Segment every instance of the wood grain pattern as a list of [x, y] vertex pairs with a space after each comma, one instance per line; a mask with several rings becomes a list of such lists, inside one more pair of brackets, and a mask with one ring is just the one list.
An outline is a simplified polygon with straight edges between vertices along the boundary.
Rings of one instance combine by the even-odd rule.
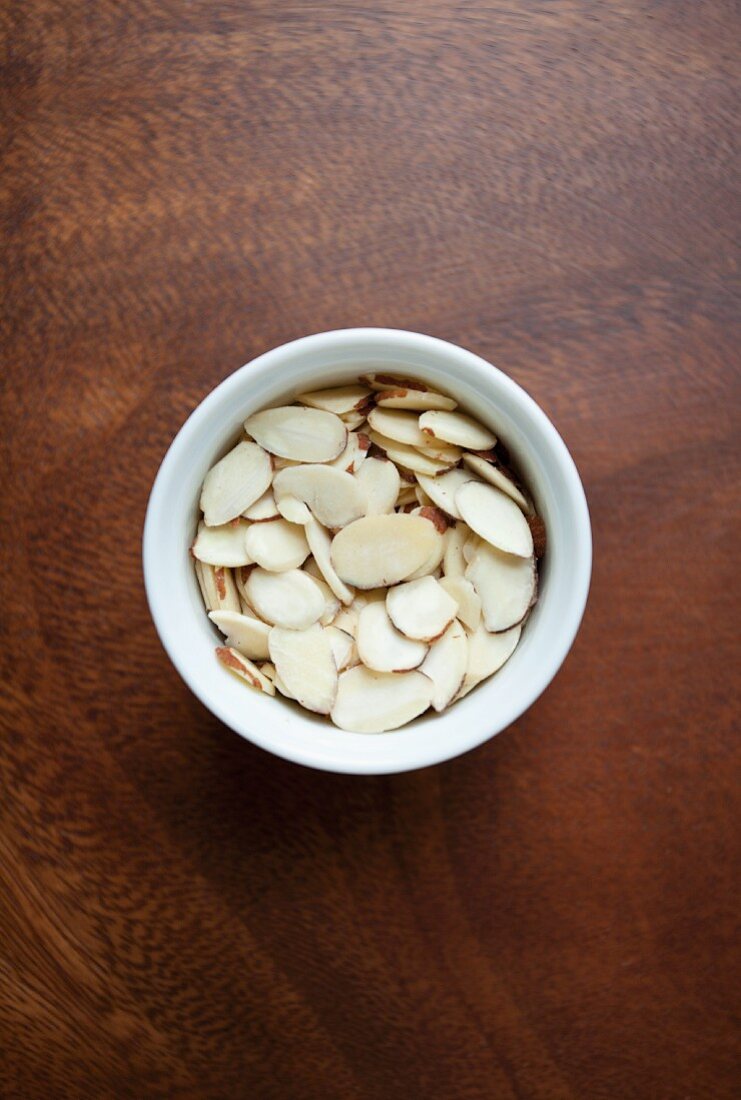
[[[37, 0], [3, 7], [3, 304], [0, 439], [3, 508], [0, 529], [0, 1094], [25, 1099], [181, 1097], [319, 1100], [720, 1099], [738, 1095], [737, 745], [739, 364], [737, 134], [739, 9], [728, 0], [517, 3], [410, 0], [402, 5], [219, 0]], [[582, 632], [556, 683], [515, 727], [465, 758], [416, 774], [366, 780], [314, 773], [273, 759], [222, 727], [188, 692], [166, 660], [147, 616], [140, 569], [140, 537], [147, 496], [159, 460], [186, 414], [217, 381], [258, 352], [304, 333], [362, 323], [414, 328], [456, 341], [499, 363], [536, 396], [561, 430], [583, 474], [596, 533], [594, 585]]]

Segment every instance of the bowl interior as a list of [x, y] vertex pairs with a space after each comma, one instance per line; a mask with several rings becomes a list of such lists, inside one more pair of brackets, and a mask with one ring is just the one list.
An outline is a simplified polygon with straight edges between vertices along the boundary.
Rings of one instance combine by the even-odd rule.
[[[270, 352], [231, 375], [199, 405], [173, 442], [154, 485], [145, 527], [144, 560], [147, 591], [155, 623], [170, 657], [195, 694], [224, 722], [262, 747], [303, 764], [345, 772], [382, 773], [422, 766], [458, 755], [509, 725], [543, 691], [564, 658], [580, 621], [589, 580], [590, 560], [589, 522], [580, 481], [566, 448], [545, 415], [517, 385], [490, 364], [454, 346], [426, 337], [384, 330], [352, 330], [306, 338]], [[548, 551], [540, 566], [540, 594], [515, 653], [499, 672], [442, 715], [429, 713], [401, 730], [377, 735], [348, 733], [280, 698], [263, 697], [224, 672], [212, 653], [221, 636], [206, 616], [189, 552], [197, 523], [200, 486], [210, 466], [233, 445], [247, 416], [263, 407], [290, 402], [301, 392], [351, 381], [372, 370], [407, 374], [451, 394], [461, 406], [491, 428], [507, 447], [547, 526]]]

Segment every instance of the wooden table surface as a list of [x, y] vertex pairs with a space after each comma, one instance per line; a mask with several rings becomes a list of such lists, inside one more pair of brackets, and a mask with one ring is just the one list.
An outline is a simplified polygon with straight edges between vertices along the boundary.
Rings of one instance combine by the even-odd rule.
[[[738, 194], [733, 165], [740, 21], [732, 0], [513, 3], [415, 0], [395, 5], [264, 0], [38, 0], [5, 6], [1, 465], [0, 687], [0, 1095], [20, 1099], [185, 1097], [272, 1100], [721, 1099], [738, 1095], [737, 817], [738, 521]], [[157, 464], [187, 413], [224, 376], [260, 352], [308, 332], [364, 324], [418, 329], [459, 343], [498, 363], [535, 396], [562, 432], [583, 475], [595, 529], [593, 593], [579, 637], [556, 682], [513, 728], [464, 758], [417, 773], [370, 779], [316, 773], [271, 757], [222, 726], [190, 694], [162, 652], [145, 605], [140, 562], [141, 523]]]

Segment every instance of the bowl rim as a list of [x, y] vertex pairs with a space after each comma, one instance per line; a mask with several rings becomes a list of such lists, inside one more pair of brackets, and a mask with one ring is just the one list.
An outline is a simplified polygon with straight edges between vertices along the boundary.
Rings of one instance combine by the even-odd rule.
[[[143, 574], [147, 599], [154, 626], [165, 651], [182, 679], [204, 706], [229, 727], [254, 744], [282, 758], [312, 768], [345, 774], [388, 774], [430, 766], [459, 756], [486, 742], [517, 720], [535, 701], [552, 681], [570, 650], [583, 616], [591, 582], [592, 542], [589, 512], [583, 486], [571, 454], [552, 422], [527, 391], [494, 364], [460, 346], [438, 338], [408, 330], [379, 327], [357, 327], [316, 333], [281, 344], [246, 362], [220, 382], [196, 405], [172, 440], [157, 471], [147, 504], [142, 543]], [[496, 377], [498, 386], [520, 407], [534, 430], [543, 436], [551, 452], [556, 456], [576, 520], [574, 530], [576, 566], [568, 606], [568, 620], [562, 623], [547, 662], [533, 678], [533, 686], [494, 722], [494, 728], [487, 728], [449, 744], [410, 756], [394, 754], [393, 732], [379, 735], [366, 735], [378, 748], [372, 759], [342, 759], [342, 753], [330, 754], [317, 751], [308, 740], [276, 745], [269, 730], [236, 721], [232, 712], [200, 684], [182, 659], [175, 640], [176, 629], [165, 612], [165, 603], [153, 581], [159, 567], [156, 525], [162, 514], [168, 479], [212, 409], [241, 389], [246, 375], [254, 381], [258, 372], [274, 371], [283, 362], [303, 352], [318, 348], [338, 350], [361, 342], [374, 343], [388, 351], [390, 344], [398, 349], [447, 356], [461, 364]]]

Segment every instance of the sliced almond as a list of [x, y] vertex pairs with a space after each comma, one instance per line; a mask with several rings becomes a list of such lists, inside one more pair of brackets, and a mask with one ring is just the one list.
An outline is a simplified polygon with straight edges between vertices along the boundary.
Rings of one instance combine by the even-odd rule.
[[466, 570], [466, 578], [471, 581], [480, 598], [484, 625], [489, 632], [504, 631], [521, 622], [532, 603], [536, 592], [537, 575], [533, 558], [525, 558], [503, 553], [482, 540]]
[[226, 635], [225, 644], [228, 648], [236, 649], [245, 656], [253, 660], [264, 660], [269, 656], [268, 645], [268, 636], [270, 629], [268, 625], [253, 617], [249, 617], [233, 611], [214, 611], [209, 613], [209, 617], [222, 633]]
[[305, 528], [308, 543], [312, 553], [314, 561], [322, 576], [333, 593], [345, 605], [351, 604], [355, 594], [339, 577], [332, 563], [331, 556], [331, 549], [332, 541], [328, 532], [318, 521], [311, 517]]
[[542, 518], [535, 514], [530, 514], [526, 517], [533, 538], [534, 554], [537, 559], [541, 558], [545, 553], [547, 546], [547, 536], [545, 524]]
[[199, 560], [215, 566], [237, 567], [250, 564], [252, 560], [246, 548], [245, 537], [250, 524], [240, 520], [233, 520], [229, 523], [216, 527], [207, 527], [204, 522], [199, 523], [196, 539], [191, 548], [192, 555]]
[[332, 722], [340, 728], [350, 732], [367, 733], [380, 733], [399, 728], [425, 711], [431, 703], [433, 688], [431, 680], [419, 672], [387, 673], [376, 672], [359, 665], [340, 674], [336, 701], [331, 713]]
[[344, 630], [333, 625], [328, 625], [325, 629], [325, 634], [328, 636], [337, 668], [340, 672], [359, 663], [359, 657], [354, 637]]
[[251, 570], [252, 565], [244, 567], [236, 568], [233, 574], [233, 578], [241, 601], [248, 602], [245, 587], [247, 579]]
[[422, 391], [405, 387], [395, 387], [390, 389], [379, 392], [376, 399], [376, 404], [381, 407], [422, 411], [429, 410], [454, 410], [458, 404], [452, 399], [429, 390]]
[[446, 708], [462, 686], [468, 663], [468, 642], [466, 633], [459, 621], [455, 618], [440, 638], [433, 643], [420, 669], [426, 675], [430, 678], [434, 686], [432, 701], [433, 708], [439, 712]]
[[344, 414], [341, 418], [348, 431], [356, 431], [366, 424], [366, 412], [363, 409]]
[[207, 563], [200, 562], [202, 582], [206, 595], [206, 604], [209, 611], [221, 610], [240, 611], [240, 604], [239, 595], [232, 572], [229, 568], [218, 566], [214, 567]]
[[446, 577], [464, 576], [467, 562], [463, 554], [463, 548], [471, 533], [466, 524], [460, 521], [446, 531], [446, 542], [443, 563], [443, 571]]
[[382, 450], [391, 461], [400, 465], [416, 474], [427, 474], [433, 476], [446, 471], [447, 464], [427, 456], [416, 448], [392, 440], [371, 429], [369, 433], [371, 441]]
[[275, 683], [276, 670], [274, 665], [268, 661], [263, 661], [259, 666], [260, 670], [266, 678]]
[[255, 664], [235, 649], [226, 647], [216, 647], [216, 655], [222, 665], [238, 676], [251, 687], [272, 696], [275, 695], [275, 688], [273, 684], [260, 670]]
[[338, 674], [330, 640], [324, 630], [317, 624], [303, 630], [287, 629], [275, 625], [271, 630], [269, 636], [270, 657], [282, 682], [290, 694], [306, 709], [322, 714], [328, 714], [332, 708], [337, 694]]
[[439, 537], [433, 525], [421, 517], [395, 513], [390, 515], [375, 515], [362, 518], [342, 529], [334, 538], [331, 549], [331, 561], [339, 577], [346, 583], [362, 589], [368, 589], [395, 584], [409, 576], [427, 560], [435, 548], [435, 540]]
[[294, 697], [289, 691], [283, 682], [279, 674], [276, 670], [272, 680], [277, 691], [285, 698], [295, 702]]
[[464, 452], [460, 448], [439, 442], [429, 437], [430, 441], [428, 445], [422, 446], [416, 448], [422, 455], [444, 465], [448, 470], [459, 465]]
[[407, 377], [399, 376], [388, 373], [378, 372], [360, 376], [360, 381], [368, 386], [375, 391], [380, 391], [397, 388], [405, 388], [426, 391], [428, 388], [426, 384], [418, 380]]
[[279, 515], [272, 489], [268, 489], [262, 496], [243, 512], [244, 517], [253, 522], [263, 522], [271, 520], [278, 517]]
[[436, 506], [440, 508], [454, 519], [458, 520], [462, 518], [458, 510], [455, 500], [455, 494], [460, 487], [470, 481], [475, 480], [475, 475], [464, 469], [454, 469], [433, 477], [417, 473], [417, 480], [424, 491]]
[[358, 621], [356, 640], [360, 660], [369, 668], [383, 672], [396, 672], [417, 668], [426, 657], [428, 646], [422, 642], [412, 640], [400, 633], [391, 622], [384, 602], [371, 602], [361, 610]]
[[245, 585], [248, 601], [264, 622], [296, 630], [306, 629], [321, 618], [325, 610], [325, 601], [323, 593], [313, 578], [301, 570], [296, 569], [275, 573], [258, 567], [252, 570]]
[[477, 629], [481, 619], [481, 600], [471, 581], [462, 576], [446, 577], [440, 579], [440, 584], [445, 590], [458, 604], [457, 617], [470, 632]]
[[276, 505], [281, 516], [289, 522], [300, 525], [304, 525], [308, 523], [312, 517], [309, 509], [305, 503], [292, 495], [287, 493], [276, 500]]
[[350, 474], [357, 474], [368, 454], [371, 442], [367, 434], [355, 432], [349, 432], [346, 446], [343, 452], [329, 465]]
[[371, 391], [368, 387], [356, 384], [324, 389], [298, 395], [297, 400], [305, 405], [330, 412], [340, 416], [356, 411], [368, 401]]
[[406, 579], [410, 581], [435, 573], [443, 560], [446, 543], [447, 520], [441, 510], [433, 506], [426, 505], [414, 507], [410, 514], [423, 518], [430, 522], [435, 529], [437, 536], [434, 546], [425, 562]]
[[270, 484], [272, 471], [269, 455], [257, 443], [243, 441], [239, 443], [208, 472], [204, 481], [200, 498], [200, 507], [204, 515], [205, 523], [209, 526], [220, 526], [238, 517], [266, 491]]
[[459, 412], [433, 410], [423, 413], [419, 418], [419, 426], [423, 433], [443, 442], [472, 450], [484, 450], [496, 444], [496, 436], [490, 431], [471, 417]]
[[519, 626], [500, 634], [489, 633], [482, 623], [477, 630], [468, 635], [468, 661], [463, 683], [455, 698], [461, 699], [480, 683], [500, 669], [513, 653], [518, 643], [521, 631]]
[[463, 546], [463, 557], [466, 565], [470, 564], [479, 547], [483, 541], [480, 536], [470, 530]]
[[274, 455], [273, 454], [272, 459], [273, 468], [274, 472], [291, 467], [293, 467], [301, 464], [300, 460], [294, 460]]
[[466, 466], [486, 481], [506, 494], [526, 513], [531, 512], [531, 507], [527, 499], [511, 479], [504, 472], [491, 462], [478, 455], [467, 453], [463, 455], [463, 460]]
[[324, 610], [319, 620], [320, 625], [324, 627], [328, 626], [332, 624], [341, 607], [340, 602], [322, 577], [313, 578], [321, 591], [325, 602]]
[[263, 568], [275, 572], [279, 572], [300, 567], [309, 555], [309, 546], [302, 526], [288, 522], [283, 517], [267, 523], [252, 524], [246, 534], [246, 545], [250, 559]]
[[353, 603], [351, 606], [342, 606], [332, 622], [332, 626], [347, 633], [355, 639], [361, 608]]
[[211, 609], [210, 598], [210, 594], [205, 582], [202, 566], [202, 563], [196, 559], [194, 564], [196, 576], [203, 601], [207, 611]]
[[452, 621], [457, 612], [457, 603], [441, 586], [439, 582], [430, 576], [418, 579], [389, 588], [386, 598], [386, 607], [390, 618], [395, 627], [409, 638], [426, 641], [439, 637]]
[[529, 526], [521, 511], [512, 499], [493, 486], [472, 480], [462, 485], [455, 494], [455, 504], [462, 517], [471, 529], [492, 545], [505, 552], [528, 558], [533, 554], [533, 540]]
[[426, 437], [419, 427], [419, 417], [416, 412], [386, 408], [377, 406], [368, 412], [368, 422], [372, 430], [389, 439], [410, 446], [424, 446], [427, 441]]
[[366, 504], [365, 494], [355, 478], [350, 474], [327, 465], [309, 464], [284, 470], [276, 474], [273, 481], [273, 490], [279, 507], [284, 496], [288, 495], [305, 503], [314, 517], [325, 526], [335, 529], [343, 527], [364, 515]]
[[317, 409], [294, 406], [284, 406], [259, 412], [245, 420], [245, 429], [263, 447], [272, 454], [296, 461], [318, 463], [331, 461], [343, 450], [346, 442], [347, 429], [339, 417], [332, 413]]
[[398, 471], [392, 462], [386, 459], [368, 458], [363, 464], [355, 476], [363, 491], [365, 500], [365, 514], [369, 516], [389, 513], [393, 511], [400, 489], [400, 477]]
[[414, 487], [407, 485], [403, 485], [398, 494], [395, 507], [399, 510], [406, 510], [408, 506], [411, 510], [419, 506], [419, 502]]

